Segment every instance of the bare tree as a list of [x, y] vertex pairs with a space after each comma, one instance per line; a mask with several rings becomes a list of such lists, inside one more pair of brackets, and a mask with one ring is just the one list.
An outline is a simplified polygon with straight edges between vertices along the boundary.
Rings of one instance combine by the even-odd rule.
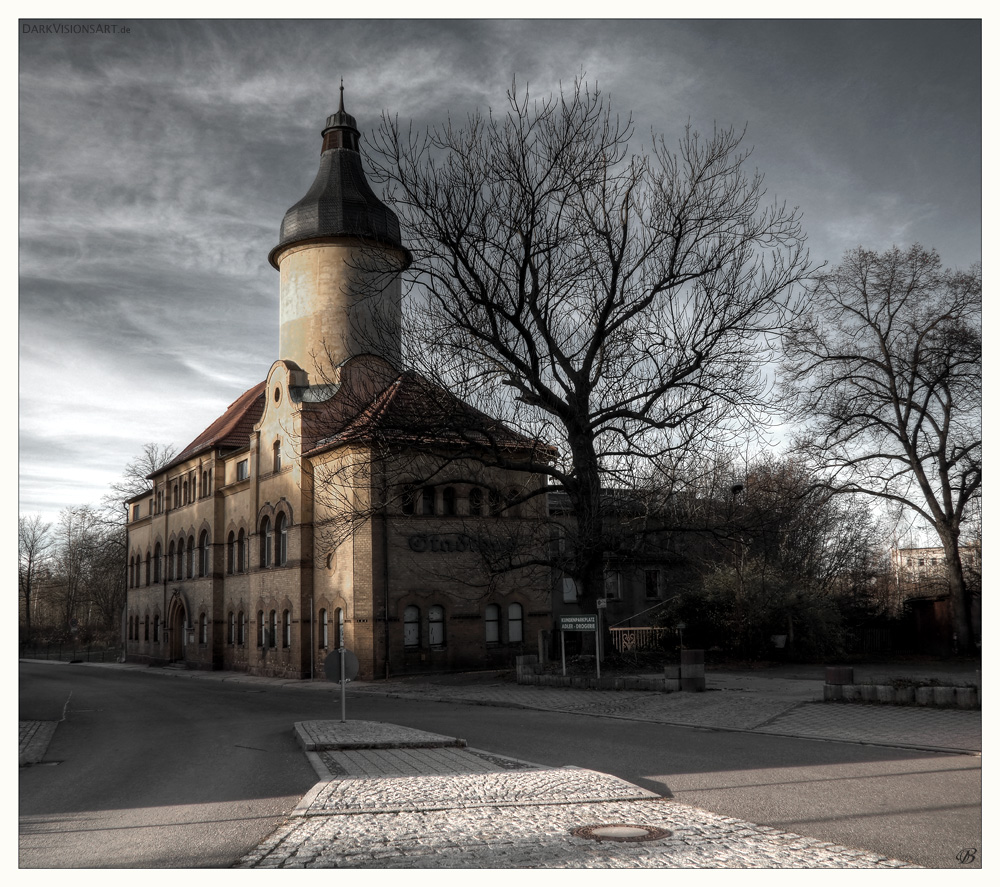
[[510, 461], [500, 446], [490, 452], [495, 465], [529, 469], [547, 480], [529, 495], [561, 490], [568, 496], [574, 517], [566, 568], [590, 603], [602, 591], [606, 540], [604, 490], [633, 483], [638, 466], [669, 460], [672, 453], [742, 434], [765, 418], [769, 405], [764, 369], [771, 356], [771, 337], [783, 328], [794, 286], [810, 271], [797, 211], [766, 202], [762, 175], [749, 169], [742, 134], [727, 128], [704, 139], [688, 127], [675, 153], [657, 136], [649, 154], [631, 150], [632, 121], [619, 119], [600, 91], [580, 84], [538, 102], [511, 87], [504, 113], [472, 114], [463, 128], [449, 124], [418, 135], [385, 116], [368, 155], [375, 177], [386, 184], [386, 199], [398, 213], [413, 260], [408, 272], [410, 325], [415, 335], [409, 358], [423, 372], [527, 436], [560, 447], [559, 459], [542, 447], [530, 463]]
[[53, 560], [54, 572], [59, 584], [54, 588], [62, 629], [70, 629], [74, 619], [78, 619], [87, 598], [88, 585], [91, 573], [97, 532], [102, 524], [98, 516], [90, 506], [79, 506], [63, 509], [54, 531], [55, 552]]
[[39, 515], [20, 515], [18, 521], [18, 576], [20, 597], [23, 602], [25, 617], [25, 642], [31, 642], [31, 622], [33, 598], [36, 582], [42, 573], [49, 557], [52, 540], [50, 532], [51, 524], [43, 523]]
[[111, 485], [109, 490], [101, 499], [101, 514], [109, 524], [123, 525], [126, 519], [124, 503], [128, 500], [151, 489], [152, 484], [148, 478], [173, 459], [176, 454], [176, 448], [171, 445], [162, 446], [155, 443], [147, 443], [143, 445], [141, 453], [126, 463], [120, 479]]
[[980, 497], [982, 458], [981, 429], [981, 269], [977, 266], [966, 272], [943, 271], [938, 254], [916, 245], [905, 251], [896, 248], [880, 253], [859, 248], [848, 253], [838, 268], [820, 278], [812, 297], [809, 313], [786, 340], [791, 363], [787, 377], [796, 415], [807, 417], [798, 449], [812, 460], [830, 489], [847, 493], [863, 493], [905, 506], [925, 520], [939, 535], [946, 559], [953, 628], [959, 650], [967, 653], [972, 646], [970, 605], [960, 554], [960, 536], [968, 507]]

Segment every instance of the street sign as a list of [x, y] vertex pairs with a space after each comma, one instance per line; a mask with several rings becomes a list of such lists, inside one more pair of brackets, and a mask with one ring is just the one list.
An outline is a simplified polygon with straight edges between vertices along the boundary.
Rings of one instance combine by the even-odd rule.
[[341, 669], [341, 651], [335, 651], [329, 654], [324, 661], [324, 669], [327, 679], [332, 682], [349, 681], [354, 679], [359, 671], [359, 662], [355, 654], [350, 651], [344, 650], [343, 655], [344, 668], [342, 676]]
[[597, 615], [586, 615], [560, 616], [560, 629], [563, 631], [596, 631], [597, 627]]
[[607, 598], [599, 598], [595, 600], [597, 609], [606, 609], [607, 605]]

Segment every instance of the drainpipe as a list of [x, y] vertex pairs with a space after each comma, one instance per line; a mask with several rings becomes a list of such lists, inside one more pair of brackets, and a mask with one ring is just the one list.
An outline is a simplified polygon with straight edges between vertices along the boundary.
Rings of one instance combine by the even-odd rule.
[[125, 600], [121, 620], [121, 635], [122, 651], [121, 662], [125, 663], [127, 654], [127, 635], [126, 622], [128, 605], [129, 587], [129, 582], [130, 578], [128, 561], [129, 557], [129, 529], [128, 525], [129, 507], [128, 502], [123, 503], [125, 511], [125, 541], [126, 541], [124, 562], [123, 567], [126, 574], [125, 585]]
[[387, 505], [388, 495], [388, 486], [383, 476], [382, 536], [383, 558], [384, 623], [384, 644], [385, 678], [390, 679], [390, 637], [389, 614], [389, 569], [388, 546], [388, 509]]

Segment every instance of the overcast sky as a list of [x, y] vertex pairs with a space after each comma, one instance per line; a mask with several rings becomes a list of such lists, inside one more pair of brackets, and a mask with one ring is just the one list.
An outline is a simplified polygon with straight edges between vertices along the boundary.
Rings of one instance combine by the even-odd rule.
[[118, 35], [27, 33], [19, 25], [19, 509], [54, 521], [65, 506], [96, 502], [146, 441], [184, 447], [243, 391], [263, 379], [278, 354], [278, 274], [266, 261], [285, 210], [303, 196], [316, 173], [324, 118], [335, 110], [342, 76], [347, 106], [365, 136], [384, 110], [422, 126], [501, 104], [513, 76], [540, 96], [583, 73], [635, 119], [637, 149], [653, 128], [675, 142], [687, 120], [699, 129], [746, 124], [755, 164], [764, 174], [770, 194], [801, 208], [814, 260], [836, 262], [847, 248], [919, 244], [937, 248], [947, 266], [964, 268], [981, 259], [981, 29], [978, 21], [435, 21], [183, 22], [108, 20]]

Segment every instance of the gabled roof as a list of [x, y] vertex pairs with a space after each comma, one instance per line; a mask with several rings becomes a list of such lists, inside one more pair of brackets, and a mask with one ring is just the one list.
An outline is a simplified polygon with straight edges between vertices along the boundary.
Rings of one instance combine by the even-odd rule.
[[501, 422], [474, 408], [446, 390], [414, 372], [403, 371], [381, 392], [365, 403], [358, 401], [354, 410], [350, 409], [350, 395], [346, 393], [340, 405], [341, 420], [331, 422], [332, 432], [318, 440], [307, 455], [345, 444], [377, 441], [387, 444], [421, 446], [491, 447], [507, 450], [544, 450], [546, 455], [553, 452], [550, 447], [510, 429]]
[[209, 449], [238, 449], [249, 446], [251, 433], [264, 411], [266, 379], [245, 392], [229, 405], [224, 413], [212, 423], [175, 458], [148, 477], [158, 476], [167, 470]]

